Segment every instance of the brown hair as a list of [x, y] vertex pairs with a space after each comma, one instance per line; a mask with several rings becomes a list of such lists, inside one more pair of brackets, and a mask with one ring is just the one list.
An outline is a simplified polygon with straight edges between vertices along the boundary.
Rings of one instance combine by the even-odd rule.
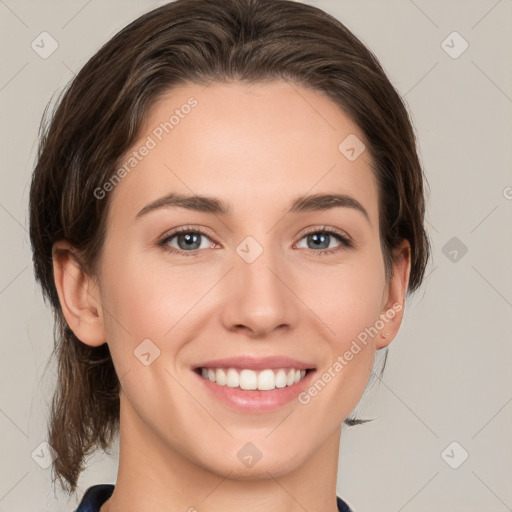
[[[30, 191], [30, 235], [36, 277], [53, 309], [55, 318], [55, 354], [58, 365], [58, 381], [51, 408], [47, 440], [58, 455], [52, 467], [64, 488], [73, 493], [87, 455], [97, 447], [107, 450], [119, 428], [119, 384], [107, 344], [92, 348], [78, 340], [63, 317], [54, 281], [52, 262], [52, 245], [65, 238], [79, 250], [83, 269], [95, 276], [106, 231], [105, 222], [109, 201], [98, 199], [93, 192], [113, 175], [121, 158], [135, 141], [149, 108], [172, 87], [182, 84], [239, 81], [255, 82], [285, 80], [325, 93], [361, 128], [373, 161], [373, 168], [379, 187], [380, 238], [388, 279], [392, 271], [392, 251], [404, 238], [410, 242], [412, 264], [408, 292], [415, 290], [422, 282], [429, 253], [429, 243], [424, 228], [424, 177], [416, 150], [416, 140], [406, 107], [373, 54], [341, 23], [318, 8], [285, 0], [177, 0], [145, 14], [120, 31], [89, 60], [64, 92], [49, 122], [46, 109], [40, 129], [40, 143]], [[348, 417], [344, 423], [352, 425], [366, 421]]]

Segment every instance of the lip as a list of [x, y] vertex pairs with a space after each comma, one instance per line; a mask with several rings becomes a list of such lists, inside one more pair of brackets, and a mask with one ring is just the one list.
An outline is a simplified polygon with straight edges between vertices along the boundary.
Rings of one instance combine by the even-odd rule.
[[291, 368], [306, 370], [311, 370], [316, 368], [313, 363], [308, 363], [292, 358], [284, 356], [253, 357], [249, 356], [237, 356], [239, 357], [226, 358], [207, 361], [192, 366], [193, 371], [199, 368], [227, 368], [242, 369], [261, 370], [268, 369]]
[[[282, 356], [277, 356], [258, 358], [244, 356], [240, 357], [213, 360], [194, 365], [192, 369], [194, 374], [206, 391], [207, 395], [228, 408], [237, 412], [254, 413], [267, 413], [281, 408], [297, 399], [299, 394], [309, 387], [316, 371], [315, 366], [295, 359]], [[297, 383], [293, 385], [266, 391], [256, 390], [244, 390], [216, 384], [202, 377], [199, 372], [198, 368], [227, 368], [261, 370], [266, 369], [293, 368], [307, 370], [306, 375]]]

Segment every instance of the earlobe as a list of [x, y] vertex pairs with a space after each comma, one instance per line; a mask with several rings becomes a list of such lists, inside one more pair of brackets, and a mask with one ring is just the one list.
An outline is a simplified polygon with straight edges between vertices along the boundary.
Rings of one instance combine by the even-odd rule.
[[105, 336], [102, 311], [97, 288], [93, 280], [81, 267], [76, 256], [76, 252], [71, 244], [65, 241], [58, 241], [53, 246], [52, 252], [54, 279], [63, 314], [70, 328], [78, 338], [84, 343], [91, 346], [99, 346], [105, 343]]
[[379, 334], [375, 338], [376, 349], [380, 349], [389, 345], [396, 336], [402, 322], [411, 268], [411, 249], [408, 240], [403, 240], [401, 244], [393, 250], [393, 275], [387, 287], [387, 293], [384, 299], [384, 306], [380, 316], [385, 325]]

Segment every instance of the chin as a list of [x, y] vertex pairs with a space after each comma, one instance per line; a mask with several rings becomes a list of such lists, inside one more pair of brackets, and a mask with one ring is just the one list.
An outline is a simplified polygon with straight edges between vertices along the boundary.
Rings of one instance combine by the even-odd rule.
[[238, 454], [241, 450], [234, 453], [229, 461], [224, 454], [218, 465], [224, 475], [229, 474], [229, 479], [242, 480], [255, 480], [268, 479], [270, 474], [275, 477], [279, 477], [294, 471], [303, 464], [306, 457], [296, 452], [292, 453], [288, 450], [272, 450], [268, 448], [261, 450], [261, 457], [253, 463], [248, 462], [244, 462], [243, 451], [239, 458]]

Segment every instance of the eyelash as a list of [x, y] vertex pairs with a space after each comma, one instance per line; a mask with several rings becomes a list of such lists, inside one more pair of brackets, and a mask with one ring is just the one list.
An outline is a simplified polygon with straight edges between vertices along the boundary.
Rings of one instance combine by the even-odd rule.
[[[327, 226], [324, 226], [320, 228], [314, 228], [303, 233], [299, 241], [311, 234], [329, 234], [341, 242], [341, 245], [333, 249], [313, 250], [315, 249], [306, 249], [307, 251], [312, 253], [317, 256], [324, 256], [332, 254], [340, 250], [354, 247], [353, 243], [348, 237], [338, 230]], [[158, 246], [162, 247], [166, 252], [179, 255], [197, 257], [202, 249], [197, 249], [189, 251], [178, 250], [169, 246], [168, 244], [173, 238], [182, 233], [203, 235], [211, 240], [211, 236], [205, 231], [203, 229], [190, 226], [183, 226], [174, 230], [158, 242]]]

